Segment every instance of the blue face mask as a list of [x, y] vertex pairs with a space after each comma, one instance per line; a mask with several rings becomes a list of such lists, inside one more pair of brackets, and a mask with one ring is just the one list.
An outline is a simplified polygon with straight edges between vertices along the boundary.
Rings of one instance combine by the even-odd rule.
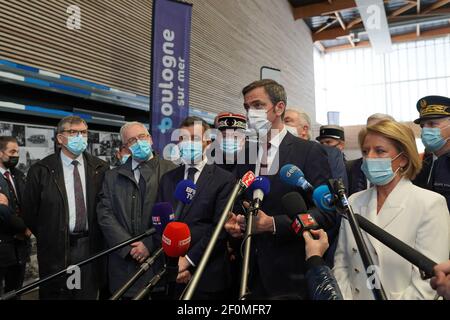
[[83, 137], [82, 135], [78, 135], [73, 137], [68, 137], [68, 142], [66, 146], [69, 151], [73, 154], [77, 156], [81, 154], [86, 150], [87, 146], [87, 137]]
[[394, 174], [392, 167], [392, 162], [399, 157], [403, 153], [401, 153], [393, 159], [389, 158], [364, 158], [361, 168], [367, 179], [374, 185], [378, 186], [382, 186], [386, 185], [392, 181], [400, 168], [400, 166]]
[[146, 161], [149, 159], [153, 152], [152, 147], [149, 141], [145, 140], [139, 140], [129, 148], [132, 153], [132, 156], [135, 160], [140, 161]]
[[124, 154], [126, 155], [122, 156], [121, 161], [120, 159], [121, 164], [125, 164], [128, 160], [130, 158], [130, 154]]
[[[444, 139], [442, 136], [440, 128], [423, 128], [421, 137], [424, 145], [428, 151], [433, 152], [437, 151], [444, 147], [448, 139]], [[448, 127], [448, 126], [444, 128], [444, 129]]]
[[240, 151], [240, 147], [238, 141], [237, 141], [233, 138], [224, 138], [226, 139], [222, 139], [220, 146], [221, 150], [225, 152], [227, 154], [235, 154], [239, 152]]
[[181, 158], [185, 164], [193, 164], [197, 163], [201, 161], [203, 157], [203, 147], [201, 142], [199, 141], [184, 141], [179, 143], [178, 148], [179, 146], [180, 154]]

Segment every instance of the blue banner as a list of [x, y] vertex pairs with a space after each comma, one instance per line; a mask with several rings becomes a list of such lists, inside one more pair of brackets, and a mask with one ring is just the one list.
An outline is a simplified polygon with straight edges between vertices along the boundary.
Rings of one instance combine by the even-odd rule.
[[171, 142], [171, 134], [189, 114], [189, 82], [190, 48], [192, 5], [169, 0], [153, 0], [153, 31], [152, 54], [152, 88], [151, 93], [152, 133], [155, 150], [162, 152], [165, 146]]

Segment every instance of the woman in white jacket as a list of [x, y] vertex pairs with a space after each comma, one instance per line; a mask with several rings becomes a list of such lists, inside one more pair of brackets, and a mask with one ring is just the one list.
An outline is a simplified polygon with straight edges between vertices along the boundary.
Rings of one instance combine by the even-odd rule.
[[[436, 262], [445, 261], [449, 255], [449, 214], [445, 198], [438, 194], [412, 185], [411, 180], [420, 172], [421, 166], [413, 131], [405, 125], [389, 120], [385, 120], [361, 130], [359, 137], [359, 142], [364, 159], [362, 169], [368, 179], [374, 186], [367, 190], [356, 193], [349, 198], [349, 202], [354, 212], [362, 215], [386, 231]], [[433, 299], [435, 294], [431, 288], [428, 280], [421, 279], [420, 272], [416, 267], [387, 247], [363, 231], [362, 233], [375, 266], [365, 270], [352, 232], [348, 221], [343, 218], [341, 226], [335, 260], [334, 274], [345, 299], [358, 299], [369, 300], [374, 299], [371, 288], [378, 285], [380, 280], [388, 299]]]

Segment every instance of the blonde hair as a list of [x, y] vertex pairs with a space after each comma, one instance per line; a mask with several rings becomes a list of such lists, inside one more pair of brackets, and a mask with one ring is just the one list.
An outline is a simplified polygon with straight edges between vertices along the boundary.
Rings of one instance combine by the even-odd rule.
[[375, 124], [362, 129], [359, 133], [359, 143], [361, 151], [366, 137], [370, 133], [379, 135], [390, 140], [394, 144], [398, 151], [403, 153], [403, 154], [408, 160], [408, 164], [400, 171], [400, 175], [412, 180], [415, 178], [420, 171], [422, 167], [415, 140], [415, 136], [413, 131], [410, 127], [395, 121], [387, 120], [383, 120]]

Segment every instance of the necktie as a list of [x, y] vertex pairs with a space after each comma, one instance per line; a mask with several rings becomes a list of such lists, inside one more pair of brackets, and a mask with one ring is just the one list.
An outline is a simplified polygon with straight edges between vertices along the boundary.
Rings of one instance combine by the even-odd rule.
[[188, 175], [187, 179], [192, 181], [195, 182], [195, 174], [197, 173], [198, 169], [194, 167], [190, 167], [189, 169], [188, 167]]
[[260, 165], [260, 175], [267, 175], [269, 167], [268, 160], [269, 151], [271, 146], [270, 141], [269, 143], [262, 145], [261, 146], [263, 150], [261, 151], [263, 152]]
[[139, 183], [138, 182], [139, 188], [141, 199], [141, 203], [142, 211], [143, 211], [146, 195], [146, 182], [144, 177], [141, 172], [140, 174]]
[[82, 186], [81, 179], [78, 168], [79, 162], [75, 160], [72, 163], [74, 167], [73, 175], [74, 179], [74, 193], [75, 197], [76, 217], [76, 221], [74, 231], [74, 233], [80, 233], [86, 231], [86, 209], [83, 190]]
[[9, 171], [4, 172], [4, 176], [8, 185], [9, 190], [10, 192], [10, 196], [11, 196], [13, 200], [13, 204], [12, 204], [16, 214], [19, 215], [20, 215], [20, 209], [18, 200], [12, 181], [12, 177]]

